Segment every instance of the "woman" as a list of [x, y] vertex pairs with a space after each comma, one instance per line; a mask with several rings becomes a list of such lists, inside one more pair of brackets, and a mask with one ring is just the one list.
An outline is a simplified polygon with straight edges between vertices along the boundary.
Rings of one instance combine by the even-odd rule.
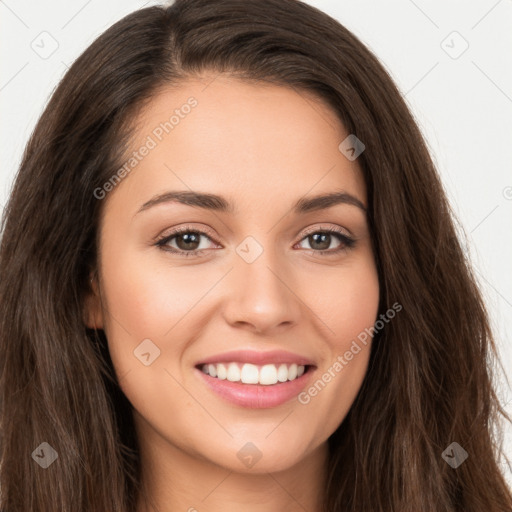
[[503, 414], [492, 384], [491, 362], [496, 353], [485, 307], [455, 232], [453, 217], [422, 136], [392, 80], [369, 50], [339, 23], [314, 8], [295, 0], [178, 0], [170, 7], [148, 7], [123, 18], [95, 41], [72, 66], [53, 95], [30, 140], [5, 213], [0, 258], [1, 419], [1, 509], [8, 511], [263, 511], [511, 511], [512, 498], [498, 467], [497, 421]]

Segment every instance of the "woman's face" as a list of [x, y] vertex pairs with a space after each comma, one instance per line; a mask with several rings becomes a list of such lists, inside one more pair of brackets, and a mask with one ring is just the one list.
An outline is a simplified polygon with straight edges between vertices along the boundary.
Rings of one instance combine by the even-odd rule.
[[[348, 135], [333, 111], [311, 95], [283, 87], [245, 83], [233, 78], [214, 75], [159, 92], [139, 117], [122, 181], [106, 194], [100, 237], [100, 301], [89, 302], [89, 324], [104, 329], [120, 386], [134, 408], [134, 417], [141, 443], [160, 454], [178, 453], [240, 472], [278, 471], [293, 466], [321, 447], [346, 416], [364, 379], [371, 345], [353, 341], [376, 321], [379, 294], [378, 280], [365, 213], [366, 188], [358, 163], [342, 154], [338, 146]], [[339, 193], [340, 200], [308, 203], [315, 196]], [[164, 195], [177, 192], [187, 193], [189, 205]], [[201, 199], [198, 194], [216, 195], [223, 199]], [[186, 228], [186, 234], [171, 236], [176, 228]]]

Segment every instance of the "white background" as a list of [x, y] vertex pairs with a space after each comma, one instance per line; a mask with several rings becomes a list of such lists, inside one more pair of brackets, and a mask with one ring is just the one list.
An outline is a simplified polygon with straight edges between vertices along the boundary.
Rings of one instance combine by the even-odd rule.
[[[378, 56], [405, 96], [426, 138], [450, 199], [470, 242], [470, 253], [490, 311], [503, 362], [510, 380], [512, 373], [512, 350], [510, 346], [512, 320], [512, 0], [445, 1], [437, 0], [397, 0], [382, 2], [375, 0], [308, 0], [308, 4], [314, 5], [337, 19], [356, 35]], [[48, 0], [37, 2], [25, 0], [0, 0], [0, 131], [0, 207], [4, 205], [25, 144], [49, 96], [69, 66], [98, 35], [123, 16], [141, 7], [159, 3], [131, 0]], [[512, 414], [512, 390], [502, 376], [499, 382], [500, 398]], [[506, 431], [506, 453], [512, 459], [512, 429], [509, 425]], [[52, 44], [57, 49], [49, 56], [36, 54], [52, 50]], [[512, 483], [512, 473], [507, 469], [507, 477]]]

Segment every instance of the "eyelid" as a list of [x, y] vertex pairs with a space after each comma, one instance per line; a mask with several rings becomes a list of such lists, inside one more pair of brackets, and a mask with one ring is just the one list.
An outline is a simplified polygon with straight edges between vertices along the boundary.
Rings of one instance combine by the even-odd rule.
[[302, 232], [302, 237], [299, 241], [306, 236], [312, 233], [320, 232], [326, 230], [326, 231], [333, 230], [340, 233], [344, 231], [346, 236], [350, 238], [355, 238], [353, 234], [346, 228], [342, 227], [338, 225], [330, 224], [332, 225], [314, 225], [303, 230], [299, 232], [297, 236]]
[[195, 232], [202, 234], [208, 235], [208, 237], [215, 241], [216, 237], [214, 233], [210, 228], [202, 226], [200, 227], [196, 227], [189, 224], [184, 225], [172, 228], [168, 231], [164, 231], [156, 236], [152, 240], [153, 242], [157, 242], [167, 238], [181, 233], [190, 231]]

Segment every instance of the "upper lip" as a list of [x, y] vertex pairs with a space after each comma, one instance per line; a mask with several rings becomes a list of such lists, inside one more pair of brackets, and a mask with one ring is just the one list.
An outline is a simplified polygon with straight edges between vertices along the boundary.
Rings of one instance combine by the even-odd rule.
[[206, 364], [224, 363], [231, 362], [249, 363], [257, 365], [274, 364], [280, 364], [284, 363], [302, 365], [309, 365], [314, 366], [313, 361], [306, 357], [283, 350], [265, 351], [243, 350], [236, 350], [210, 356], [200, 361], [196, 366], [200, 366]]

